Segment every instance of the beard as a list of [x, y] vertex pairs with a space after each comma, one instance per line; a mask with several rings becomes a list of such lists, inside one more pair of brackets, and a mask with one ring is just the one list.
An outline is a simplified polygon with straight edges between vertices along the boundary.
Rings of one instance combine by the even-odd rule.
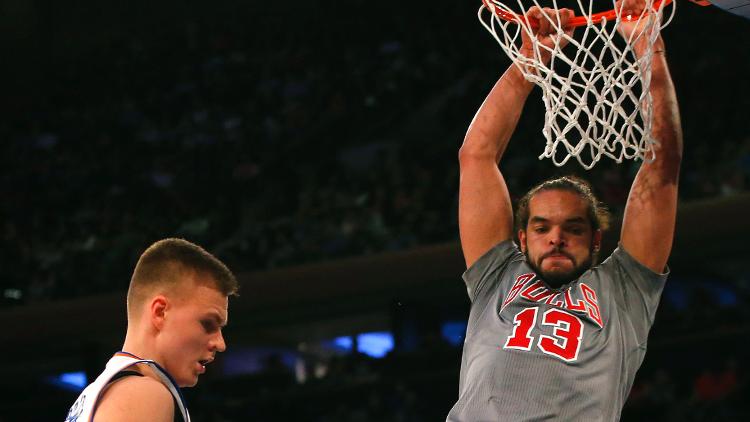
[[567, 271], [555, 270], [557, 271], [544, 271], [529, 255], [528, 249], [524, 254], [528, 263], [534, 271], [548, 286], [556, 289], [561, 287], [576, 280], [588, 270], [592, 267], [594, 261], [595, 255], [593, 247], [588, 257], [578, 265], [573, 257], [562, 251], [556, 250], [543, 255], [539, 260], [539, 264], [548, 255], [553, 253], [562, 254], [569, 258], [574, 264], [573, 268]]

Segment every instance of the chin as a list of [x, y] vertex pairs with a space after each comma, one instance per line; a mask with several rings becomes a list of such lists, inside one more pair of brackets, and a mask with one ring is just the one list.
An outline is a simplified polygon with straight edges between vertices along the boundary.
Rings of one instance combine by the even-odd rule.
[[525, 254], [528, 263], [536, 273], [536, 274], [540, 276], [547, 285], [553, 288], [557, 288], [574, 281], [577, 279], [591, 267], [591, 256], [580, 265], [576, 267], [571, 261], [571, 265], [565, 267], [557, 266], [553, 266], [550, 268], [545, 268], [545, 262], [538, 263], [531, 259], [527, 251]]
[[558, 269], [560, 270], [544, 271], [540, 274], [544, 280], [548, 284], [553, 287], [559, 287], [565, 284], [571, 283], [581, 277], [590, 267], [590, 265], [583, 265], [579, 267], [566, 270]]
[[570, 266], [557, 266], [545, 267], [543, 264], [540, 268], [540, 275], [545, 278], [556, 279], [566, 279], [573, 278], [578, 273], [577, 269]]
[[561, 286], [569, 283], [573, 281], [577, 278], [572, 274], [568, 272], [564, 273], [554, 272], [544, 272], [540, 274], [542, 278], [550, 287], [557, 288]]
[[196, 375], [189, 378], [175, 379], [175, 382], [180, 388], [193, 387], [197, 384], [198, 379], [197, 375]]

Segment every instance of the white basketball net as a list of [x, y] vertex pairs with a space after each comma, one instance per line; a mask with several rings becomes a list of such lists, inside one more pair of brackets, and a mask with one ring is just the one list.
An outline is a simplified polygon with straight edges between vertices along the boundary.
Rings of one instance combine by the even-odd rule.
[[[576, 0], [578, 7], [574, 14], [586, 17], [586, 25], [576, 29], [571, 36], [565, 34], [555, 16], [545, 16], [560, 38], [551, 49], [538, 41], [528, 23], [521, 18], [531, 6], [544, 7], [535, 0], [526, 0], [527, 6], [516, 0], [517, 13], [498, 0], [484, 0], [516, 18], [509, 20], [503, 19], [483, 5], [478, 14], [481, 23], [492, 34], [526, 79], [542, 88], [545, 116], [543, 133], [546, 139], [546, 148], [539, 158], [550, 158], [557, 167], [563, 165], [574, 156], [584, 168], [591, 169], [604, 155], [620, 163], [625, 159], [653, 160], [655, 140], [651, 136], [652, 99], [649, 91], [653, 45], [661, 29], [671, 21], [675, 11], [673, 6], [666, 21], [662, 20], [664, 3], [646, 0], [645, 10], [653, 11], [631, 19], [643, 22], [627, 42], [616, 32], [622, 16], [613, 0], [596, 0], [602, 2], [610, 1], [617, 17], [612, 21], [603, 20], [596, 25], [592, 19], [592, 0]], [[533, 43], [534, 57], [528, 58], [521, 53], [522, 31], [526, 31]], [[641, 38], [647, 39], [647, 51], [638, 60], [630, 47]], [[552, 55], [549, 64], [543, 63], [541, 56], [543, 49]], [[570, 44], [562, 51], [560, 41], [565, 38]], [[557, 9], [557, 0], [553, 1], [545, 6]]]

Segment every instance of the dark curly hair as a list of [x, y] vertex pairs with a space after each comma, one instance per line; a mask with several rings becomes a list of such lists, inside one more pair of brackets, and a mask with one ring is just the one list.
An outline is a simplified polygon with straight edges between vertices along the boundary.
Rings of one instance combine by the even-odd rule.
[[577, 194], [588, 203], [588, 216], [593, 230], [599, 230], [606, 231], [609, 227], [611, 216], [610, 212], [603, 203], [598, 200], [594, 194], [590, 184], [583, 179], [576, 176], [564, 176], [544, 181], [531, 189], [518, 201], [515, 216], [516, 231], [526, 228], [529, 217], [529, 203], [532, 197], [541, 191], [556, 190], [560, 190], [569, 191]]

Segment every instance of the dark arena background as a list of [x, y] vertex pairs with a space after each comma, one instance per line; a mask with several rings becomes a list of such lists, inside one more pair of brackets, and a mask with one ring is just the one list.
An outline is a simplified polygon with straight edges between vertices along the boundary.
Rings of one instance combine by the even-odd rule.
[[[125, 331], [125, 291], [139, 252], [158, 238], [180, 236], [200, 244], [229, 264], [241, 280], [241, 296], [230, 301], [230, 323], [225, 332], [228, 348], [186, 396], [195, 421], [442, 421], [457, 398], [461, 349], [468, 311], [457, 225], [458, 149], [474, 112], [510, 61], [475, 18], [480, 1], [380, 2], [164, 1], [97, 2], [93, 1], [0, 0], [0, 306], [2, 369], [0, 380], [0, 421], [63, 421], [75, 397], [121, 346]], [[682, 113], [685, 146], [676, 239], [670, 265], [672, 270], [649, 341], [649, 349], [623, 413], [623, 421], [750, 421], [748, 386], [750, 188], [750, 22], [720, 10], [679, 0], [677, 16], [663, 32]], [[536, 182], [556, 174], [578, 174], [593, 181], [598, 194], [620, 217], [635, 166], [603, 160], [589, 173], [575, 163], [561, 169], [536, 158], [543, 150], [541, 97], [536, 88], [501, 166], [515, 197]], [[608, 233], [609, 250], [615, 247], [618, 227]]]

